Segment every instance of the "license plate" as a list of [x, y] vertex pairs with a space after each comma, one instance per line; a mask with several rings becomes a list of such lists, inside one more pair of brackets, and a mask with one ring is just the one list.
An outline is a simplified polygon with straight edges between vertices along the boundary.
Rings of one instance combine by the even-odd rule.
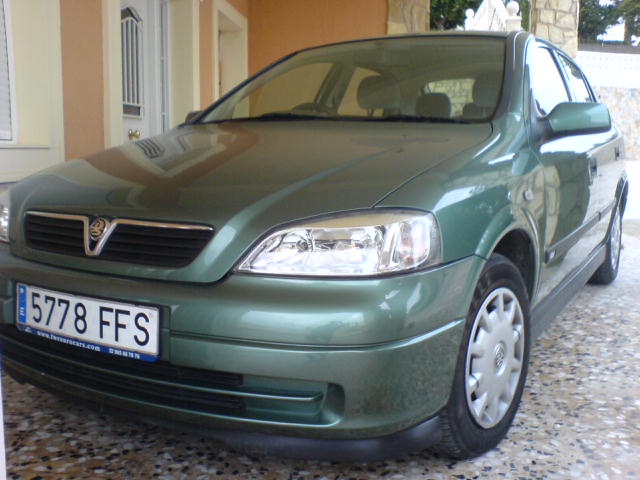
[[159, 332], [159, 308], [105, 300], [64, 293], [19, 283], [17, 283], [17, 327], [22, 331], [62, 343], [82, 348], [145, 361], [154, 361], [158, 358]]

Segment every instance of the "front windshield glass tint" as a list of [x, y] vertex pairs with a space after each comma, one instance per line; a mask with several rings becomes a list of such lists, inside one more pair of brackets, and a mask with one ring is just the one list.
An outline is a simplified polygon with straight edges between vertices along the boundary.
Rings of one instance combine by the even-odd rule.
[[361, 41], [309, 50], [297, 54], [271, 68], [231, 95], [202, 118], [201, 122], [253, 119], [321, 118], [351, 120], [394, 120], [485, 121], [493, 115], [499, 101], [504, 67], [505, 43], [504, 38], [452, 37], [412, 37]]

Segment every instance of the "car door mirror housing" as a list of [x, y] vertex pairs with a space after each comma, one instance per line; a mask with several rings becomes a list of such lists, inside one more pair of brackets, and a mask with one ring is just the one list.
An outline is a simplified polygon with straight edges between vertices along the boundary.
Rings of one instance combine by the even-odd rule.
[[201, 113], [202, 113], [202, 110], [196, 110], [188, 113], [185, 118], [185, 123], [188, 123]]
[[556, 137], [573, 134], [582, 134], [595, 133], [607, 131], [611, 128], [611, 120], [609, 112], [605, 105], [598, 103], [586, 102], [582, 103], [574, 102], [564, 102], [557, 105], [549, 114], [547, 119], [552, 132], [552, 136]]

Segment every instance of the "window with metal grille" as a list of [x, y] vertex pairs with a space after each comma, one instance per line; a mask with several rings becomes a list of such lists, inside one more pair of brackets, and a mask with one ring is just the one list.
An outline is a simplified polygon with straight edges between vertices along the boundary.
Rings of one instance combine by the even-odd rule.
[[8, 5], [6, 0], [0, 0], [0, 141], [10, 141], [14, 140], [14, 128], [15, 118], [13, 106], [14, 98], [13, 86], [11, 80], [11, 70], [13, 67], [11, 63], [10, 53], [9, 36], [10, 27], [9, 22]]
[[142, 20], [133, 8], [124, 8], [121, 13], [122, 70], [123, 106], [123, 113], [127, 115], [139, 117], [143, 115], [144, 102], [143, 91], [143, 53]]

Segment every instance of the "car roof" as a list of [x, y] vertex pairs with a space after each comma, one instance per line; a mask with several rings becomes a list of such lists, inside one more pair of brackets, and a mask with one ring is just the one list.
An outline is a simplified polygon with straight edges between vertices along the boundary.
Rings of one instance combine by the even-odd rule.
[[372, 41], [382, 41], [398, 39], [417, 38], [457, 37], [465, 38], [463, 37], [475, 38], [479, 37], [490, 38], [501, 38], [505, 39], [513, 35], [524, 33], [529, 34], [529, 32], [521, 31], [502, 32], [494, 31], [439, 31], [435, 32], [428, 32], [410, 33], [389, 35], [357, 38], [336, 42], [327, 43], [304, 48], [291, 53], [291, 55], [301, 52], [328, 47], [353, 43]]

